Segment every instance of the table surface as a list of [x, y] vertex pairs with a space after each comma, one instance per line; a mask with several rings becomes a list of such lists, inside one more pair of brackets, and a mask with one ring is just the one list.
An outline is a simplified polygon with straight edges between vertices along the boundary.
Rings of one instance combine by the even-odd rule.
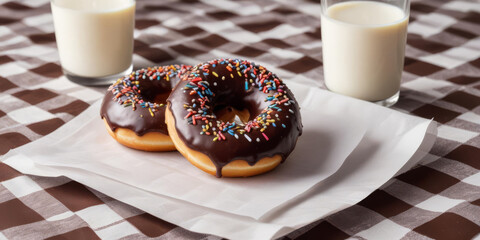
[[[351, 236], [361, 238], [470, 239], [480, 232], [480, 3], [476, 1], [426, 1], [412, 2], [405, 65], [400, 99], [393, 109], [438, 121], [438, 138], [430, 152], [415, 168], [393, 179], [358, 204], [311, 224], [288, 235], [283, 239], [339, 239]], [[323, 76], [320, 26], [318, 1], [205, 1], [201, 0], [175, 1], [137, 1], [134, 62], [136, 68], [167, 63], [195, 63], [220, 57], [239, 57], [261, 62], [283, 78], [323, 87]], [[0, 156], [14, 148], [36, 140], [50, 133], [79, 114], [103, 95], [104, 88], [88, 88], [71, 83], [63, 77], [59, 63], [49, 2], [45, 0], [29, 1], [16, 1], [0, 0]], [[0, 162], [0, 239], [17, 239], [60, 238], [75, 239], [116, 238], [139, 239], [154, 237], [165, 239], [221, 239], [217, 237], [187, 231], [66, 178], [46, 178], [21, 174]]]

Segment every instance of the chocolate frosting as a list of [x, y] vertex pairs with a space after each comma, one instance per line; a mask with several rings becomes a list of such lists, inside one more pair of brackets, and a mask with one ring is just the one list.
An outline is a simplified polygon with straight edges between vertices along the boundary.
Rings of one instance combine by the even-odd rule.
[[[224, 166], [233, 161], [239, 159], [247, 161], [252, 166], [262, 158], [280, 155], [284, 161], [294, 148], [298, 137], [302, 132], [301, 118], [299, 108], [292, 93], [276, 76], [261, 66], [242, 60], [218, 59], [194, 67], [191, 74], [182, 76], [182, 81], [175, 87], [167, 101], [174, 118], [177, 132], [182, 141], [191, 149], [204, 153], [210, 158], [217, 169], [217, 177], [221, 177], [221, 171]], [[215, 110], [228, 106], [241, 110], [247, 109], [250, 113], [250, 121], [239, 129], [238, 123], [232, 129], [238, 129], [233, 132], [220, 127], [224, 124], [215, 117]], [[193, 108], [193, 100], [198, 105], [200, 96], [209, 95], [209, 90], [212, 94], [208, 98], [202, 113], [197, 115], [208, 121], [198, 119], [193, 124], [189, 111], [199, 109]], [[277, 88], [269, 90], [265, 87], [273, 86], [260, 83], [275, 79]], [[196, 79], [199, 86], [209, 86], [200, 92], [201, 88], [192, 88], [192, 79]], [[253, 123], [257, 122], [258, 118], [262, 124], [258, 127], [247, 127]], [[208, 124], [213, 123], [208, 131], [204, 131]], [[222, 135], [207, 134], [220, 131]], [[283, 95], [279, 98], [271, 99], [277, 94]], [[198, 94], [193, 93], [194, 89]], [[213, 130], [216, 125], [217, 129]]]
[[165, 106], [166, 100], [172, 89], [179, 81], [178, 75], [190, 66], [185, 66], [174, 65], [170, 66], [158, 67], [137, 70], [119, 80], [108, 89], [102, 103], [100, 115], [106, 120], [113, 132], [118, 128], [124, 128], [133, 130], [139, 137], [149, 132], [159, 132], [168, 136], [167, 128], [165, 122]]

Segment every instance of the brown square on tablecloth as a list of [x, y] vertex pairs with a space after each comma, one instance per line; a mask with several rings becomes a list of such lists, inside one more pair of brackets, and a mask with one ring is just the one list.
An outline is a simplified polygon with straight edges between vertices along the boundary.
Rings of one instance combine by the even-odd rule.
[[466, 145], [461, 145], [446, 155], [445, 157], [454, 160], [458, 161], [471, 166], [477, 169], [480, 169], [480, 149], [472, 146]]
[[205, 13], [207, 14], [207, 15], [216, 19], [221, 20], [230, 19], [235, 17], [238, 16], [238, 15], [230, 11], [221, 10], [219, 11], [213, 11]]
[[5, 91], [16, 87], [18, 86], [12, 83], [12, 82], [5, 78], [1, 77], [0, 78], [0, 92]]
[[26, 126], [30, 129], [36, 133], [44, 136], [52, 132], [64, 124], [64, 121], [58, 118], [55, 118], [47, 120], [39, 122], [37, 122]]
[[475, 24], [476, 24], [480, 23], [480, 13], [474, 11], [470, 11], [466, 14], [467, 15], [460, 20], [471, 22]]
[[410, 8], [412, 11], [416, 11], [424, 13], [429, 13], [435, 11], [436, 9], [435, 7], [418, 2], [412, 2]]
[[3, 55], [5, 56], [0, 56], [0, 64], [2, 64], [14, 61], [11, 57], [7, 56]]
[[135, 28], [140, 29], [144, 29], [148, 28], [152, 26], [158, 25], [160, 22], [156, 20], [152, 19], [137, 19], [135, 22]]
[[425, 166], [421, 166], [400, 175], [396, 178], [405, 182], [435, 194], [437, 194], [461, 181], [451, 176], [444, 173]]
[[7, 25], [18, 21], [19, 19], [10, 18], [6, 17], [1, 17], [0, 15], [0, 26], [3, 25]]
[[15, 148], [30, 142], [28, 138], [21, 134], [16, 132], [7, 132], [9, 133], [0, 134], [0, 142], [3, 144], [0, 144], [0, 155], [2, 155], [6, 153], [11, 149]]
[[384, 217], [389, 218], [398, 214], [404, 212], [412, 207], [411, 205], [393, 196], [382, 190], [376, 190], [365, 199], [358, 203], [360, 205], [370, 209], [384, 216]]
[[176, 226], [172, 224], [161, 219], [155, 217], [147, 213], [145, 213], [125, 219], [133, 225], [148, 237], [156, 237], [160, 236], [176, 227]]
[[452, 93], [451, 93], [440, 100], [442, 100], [447, 101], [458, 105], [471, 110], [475, 108], [480, 105], [480, 97], [467, 93], [463, 91], [456, 91]]
[[0, 182], [11, 179], [18, 176], [22, 175], [21, 173], [7, 165], [1, 162], [0, 163]]
[[189, 47], [183, 44], [177, 44], [179, 45], [170, 46], [170, 48], [183, 55], [192, 57], [203, 54], [206, 52], [195, 48], [193, 48]]
[[29, 36], [28, 36], [32, 42], [39, 44], [52, 43], [56, 41], [55, 37], [55, 33], [51, 32], [53, 33], [37, 34], [33, 34]]
[[440, 123], [446, 123], [460, 115], [462, 113], [460, 113], [446, 109], [429, 104], [427, 104], [423, 106], [411, 112], [411, 113], [424, 118], [429, 119], [433, 118], [436, 121]]
[[271, 21], [257, 22], [252, 22], [240, 24], [238, 26], [242, 28], [251, 32], [256, 33], [267, 31], [272, 29], [282, 24], [283, 22], [276, 20], [269, 20]]
[[172, 29], [182, 34], [183, 35], [187, 36], [191, 36], [199, 34], [203, 32], [204, 32], [204, 30], [200, 28], [195, 26], [190, 26], [192, 27], [188, 27], [181, 29]]
[[308, 56], [304, 56], [304, 57], [279, 67], [295, 73], [304, 73], [318, 67], [322, 66], [322, 62], [319, 61]]
[[326, 221], [322, 221], [322, 222], [297, 238], [294, 239], [299, 240], [303, 240], [318, 239], [320, 236], [322, 239], [337, 240], [341, 240], [346, 239], [350, 236], [330, 223]]
[[426, 223], [414, 229], [414, 231], [418, 232], [428, 237], [435, 239], [470, 239], [480, 232], [480, 226], [472, 222], [465, 218], [454, 213], [446, 212]]
[[429, 63], [418, 60], [410, 59], [407, 56], [405, 59], [405, 65], [404, 70], [419, 76], [426, 76], [444, 69], [440, 67]]
[[59, 77], [63, 75], [62, 69], [58, 64], [52, 63], [48, 63], [35, 68], [29, 70], [43, 76], [51, 78], [55, 78]]
[[472, 39], [478, 36], [471, 32], [469, 32], [458, 28], [452, 27], [448, 27], [450, 28], [445, 29], [445, 33], [446, 32], [465, 38], [468, 39]]
[[197, 39], [196, 41], [201, 44], [211, 48], [212, 49], [216, 48], [220, 46], [229, 42], [229, 41], [222, 37], [216, 34], [212, 34], [208, 36], [200, 39]]
[[447, 79], [449, 81], [457, 84], [466, 85], [474, 83], [480, 81], [480, 77], [476, 77], [470, 76], [460, 75], [462, 76], [458, 76]]
[[52, 109], [48, 111], [54, 114], [57, 113], [65, 112], [70, 114], [74, 116], [76, 116], [82, 112], [87, 108], [90, 106], [86, 103], [80, 100], [76, 100], [66, 105], [53, 109]]
[[43, 88], [38, 88], [40, 89], [29, 90], [25, 90], [11, 94], [14, 96], [20, 99], [33, 105], [37, 104], [55, 97], [59, 95], [55, 93]]
[[91, 228], [87, 227], [82, 227], [69, 232], [47, 238], [45, 239], [48, 240], [61, 240], [74, 239], [78, 239], [93, 240], [100, 239]]
[[16, 11], [23, 11], [30, 10], [33, 8], [29, 6], [27, 6], [18, 2], [8, 2], [4, 4], [3, 5], [3, 6], [9, 9]]
[[264, 39], [262, 42], [274, 47], [279, 48], [288, 48], [292, 47], [292, 46], [284, 41], [283, 41], [279, 39]]
[[471, 203], [475, 205], [480, 207], [480, 198], [472, 202]]
[[469, 63], [474, 66], [478, 68], [480, 68], [480, 57], [470, 62]]
[[58, 186], [46, 189], [46, 191], [65, 205], [69, 209], [74, 212], [78, 211], [91, 206], [102, 204], [103, 202], [83, 185], [74, 181], [72, 181], [65, 184]]
[[0, 231], [11, 227], [37, 222], [44, 219], [36, 212], [27, 206], [22, 202], [16, 198], [5, 202], [0, 203]]
[[251, 57], [256, 57], [265, 53], [265, 51], [255, 48], [248, 46], [246, 46], [237, 51], [235, 53], [242, 56]]
[[409, 34], [407, 40], [407, 44], [414, 47], [427, 52], [432, 53], [437, 53], [442, 52], [451, 48], [451, 46], [436, 42], [427, 40], [418, 35], [414, 34]]

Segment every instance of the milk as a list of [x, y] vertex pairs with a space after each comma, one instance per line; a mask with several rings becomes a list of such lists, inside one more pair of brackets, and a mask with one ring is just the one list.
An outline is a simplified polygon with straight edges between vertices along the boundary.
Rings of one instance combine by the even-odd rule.
[[129, 68], [132, 62], [135, 1], [131, 0], [51, 0], [51, 6], [54, 23], [56, 40], [59, 51], [60, 61], [63, 69], [72, 74], [84, 77], [102, 77], [119, 73]]
[[393, 96], [399, 91], [402, 69], [403, 69], [408, 17], [403, 10], [395, 6], [380, 2], [362, 1], [336, 3], [327, 8], [321, 18], [321, 23], [325, 82], [328, 89], [335, 92], [369, 101], [377, 101], [384, 100]]

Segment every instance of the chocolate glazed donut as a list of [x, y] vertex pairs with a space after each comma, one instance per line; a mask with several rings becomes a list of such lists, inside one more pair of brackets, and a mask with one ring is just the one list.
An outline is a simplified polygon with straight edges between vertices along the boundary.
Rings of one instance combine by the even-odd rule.
[[165, 107], [166, 100], [172, 89], [179, 81], [179, 75], [186, 72], [190, 66], [176, 65], [170, 65], [137, 70], [126, 76], [120, 79], [109, 88], [103, 100], [100, 113], [106, 124], [110, 134], [113, 137], [122, 144], [136, 149], [150, 151], [171, 151], [176, 149], [168, 136], [168, 131], [165, 122]]
[[[201, 169], [219, 177], [224, 176], [233, 177], [257, 175], [275, 168], [279, 163], [284, 161], [294, 148], [297, 140], [302, 132], [301, 118], [299, 108], [292, 93], [278, 77], [264, 67], [248, 61], [236, 59], [218, 59], [198, 65], [192, 68], [190, 73], [184, 75], [167, 100], [166, 119], [170, 135], [177, 148], [188, 160]], [[233, 170], [226, 174], [224, 169], [236, 162], [247, 162], [238, 168], [252, 169], [266, 159], [275, 162], [261, 169], [246, 172]], [[199, 163], [195, 158], [202, 154], [206, 155], [215, 167], [215, 173], [207, 169], [205, 162]]]

